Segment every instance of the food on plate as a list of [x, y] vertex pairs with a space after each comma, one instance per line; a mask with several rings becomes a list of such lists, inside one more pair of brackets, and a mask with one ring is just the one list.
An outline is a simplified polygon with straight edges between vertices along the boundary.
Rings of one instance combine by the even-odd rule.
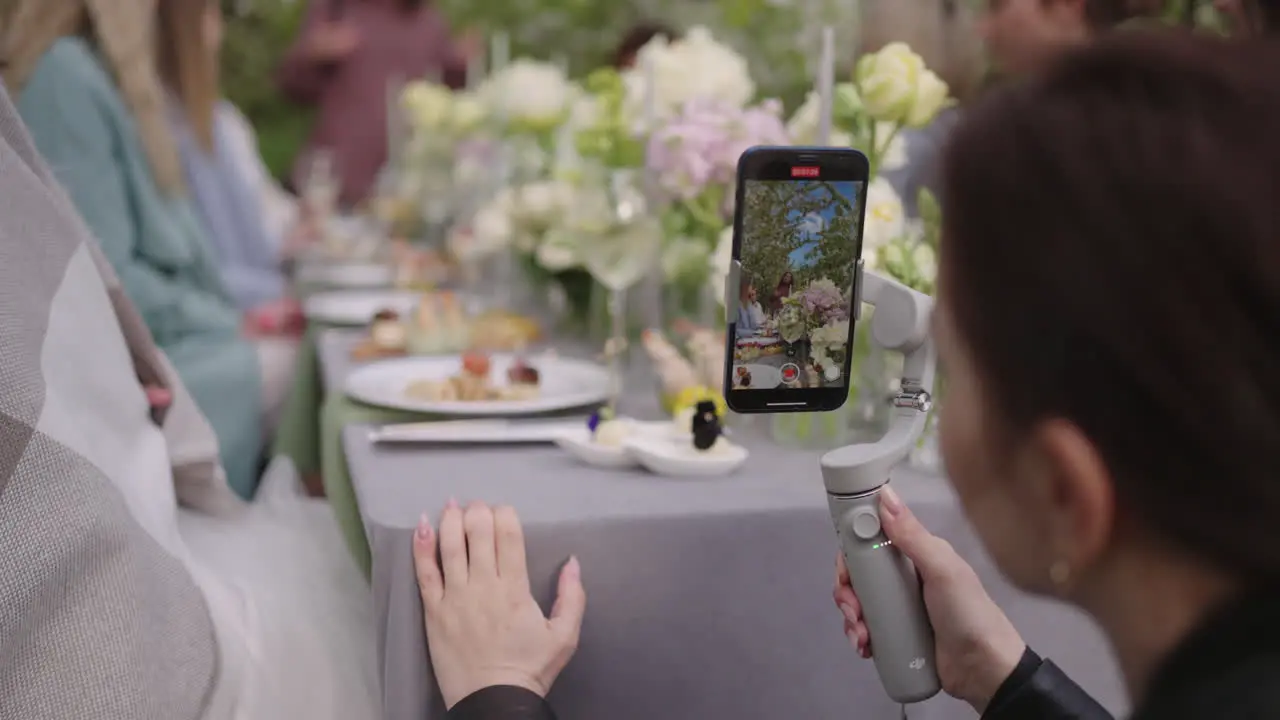
[[530, 318], [516, 314], [499, 311], [492, 311], [480, 315], [473, 320], [470, 331], [470, 348], [491, 351], [516, 351], [539, 340], [541, 332], [537, 322]]
[[454, 353], [466, 350], [475, 350], [493, 352], [518, 350], [537, 341], [540, 335], [540, 329], [536, 321], [520, 315], [493, 310], [474, 317], [467, 314], [460, 299], [450, 291], [425, 294], [418, 306], [410, 331], [409, 341], [412, 352], [425, 355]]
[[627, 419], [616, 419], [601, 422], [596, 428], [592, 436], [593, 442], [603, 446], [612, 447], [621, 447], [632, 433], [633, 427]]
[[415, 354], [428, 355], [453, 353], [466, 349], [469, 345], [469, 325], [460, 301], [452, 292], [425, 293], [419, 301], [409, 333], [410, 350]]
[[407, 350], [407, 330], [398, 313], [389, 309], [384, 309], [376, 313], [370, 326], [368, 336], [352, 350], [353, 359], [363, 361], [404, 355]]
[[538, 385], [540, 378], [538, 370], [529, 365], [525, 361], [517, 359], [511, 366], [507, 372], [509, 383], [515, 385]]
[[437, 251], [427, 248], [416, 247], [402, 240], [392, 240], [391, 249], [392, 264], [395, 269], [394, 283], [396, 287], [408, 289], [431, 289], [447, 279], [450, 269]]
[[474, 352], [462, 355], [458, 374], [441, 380], [420, 380], [410, 383], [404, 393], [411, 399], [429, 402], [467, 402], [531, 400], [537, 397], [540, 391], [538, 371], [526, 365], [519, 376], [522, 381], [496, 385], [492, 382], [492, 362], [488, 355]]
[[752, 376], [750, 370], [744, 366], [736, 366], [736, 385], [741, 388], [750, 388], [752, 381]]

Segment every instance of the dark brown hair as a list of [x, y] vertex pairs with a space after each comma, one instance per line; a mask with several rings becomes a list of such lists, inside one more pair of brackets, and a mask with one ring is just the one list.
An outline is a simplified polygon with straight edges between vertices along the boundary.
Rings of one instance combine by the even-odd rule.
[[157, 41], [157, 62], [161, 76], [169, 90], [177, 96], [199, 144], [206, 152], [212, 152], [214, 144], [213, 133], [215, 108], [220, 97], [218, 63], [215, 49], [207, 47], [204, 31], [205, 16], [211, 7], [221, 7], [212, 0], [160, 0], [158, 4]]
[[1280, 51], [1259, 41], [1230, 43], [1184, 33], [1120, 33], [1068, 54], [1038, 79], [994, 92], [962, 121], [949, 141], [944, 162], [945, 231], [942, 252], [942, 294], [961, 341], [975, 362], [1002, 448], [1040, 421], [1057, 417], [1075, 424], [1096, 445], [1113, 477], [1124, 522], [1140, 525], [1247, 579], [1280, 579], [1280, 546], [1273, 541], [1280, 512], [1280, 483], [1273, 454], [1280, 445], [1280, 138]]
[[621, 68], [633, 61], [635, 57], [643, 47], [656, 38], [660, 37], [673, 41], [679, 38], [679, 33], [671, 27], [658, 23], [643, 23], [635, 26], [626, 33], [620, 42], [615, 52], [613, 63], [614, 67]]

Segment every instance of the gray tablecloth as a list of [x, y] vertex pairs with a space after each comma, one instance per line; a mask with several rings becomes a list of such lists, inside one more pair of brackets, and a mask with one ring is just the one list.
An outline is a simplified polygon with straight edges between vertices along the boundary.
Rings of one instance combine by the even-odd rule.
[[[420, 720], [443, 717], [427, 656], [420, 602], [411, 561], [411, 532], [421, 511], [436, 514], [450, 498], [514, 505], [526, 524], [530, 571], [538, 597], [549, 607], [559, 566], [573, 553], [580, 557], [589, 601], [580, 650], [553, 690], [551, 700], [562, 720], [708, 720], [748, 718], [896, 720], [898, 710], [884, 696], [871, 663], [858, 659], [841, 632], [841, 620], [830, 599], [836, 549], [815, 452], [761, 445], [738, 475], [718, 479], [674, 480], [636, 472], [602, 471], [580, 466], [554, 448], [418, 448], [371, 446], [366, 427], [348, 427], [343, 440], [371, 546], [387, 720]], [[1095, 625], [1075, 611], [1019, 594], [1000, 579], [982, 553], [944, 480], [903, 470], [894, 485], [928, 526], [951, 541], [976, 566], [991, 592], [1037, 650], [1056, 661], [1109, 708], [1124, 710], [1123, 692], [1110, 653]], [[941, 696], [911, 710], [911, 718], [973, 718], [971, 709]]]
[[347, 376], [352, 370], [360, 364], [353, 360], [351, 354], [356, 345], [361, 341], [366, 332], [362, 329], [327, 329], [321, 332], [317, 340], [317, 351], [323, 383], [327, 392], [341, 392]]

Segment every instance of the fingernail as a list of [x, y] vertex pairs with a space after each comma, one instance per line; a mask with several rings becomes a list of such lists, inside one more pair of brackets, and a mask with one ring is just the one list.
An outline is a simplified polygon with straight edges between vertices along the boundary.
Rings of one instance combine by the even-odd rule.
[[852, 607], [847, 604], [842, 603], [839, 607], [846, 620], [847, 620], [851, 623], [855, 623], [858, 619]]
[[456, 509], [459, 507], [458, 503], [456, 499], [451, 497], [446, 505], [446, 509]]
[[432, 530], [429, 519], [426, 513], [422, 513], [420, 517], [418, 524], [415, 531], [415, 540], [419, 542], [428, 542], [431, 538], [432, 534]]
[[565, 573], [572, 579], [576, 579], [580, 577], [581, 573], [581, 569], [580, 564], [576, 556], [571, 556], [565, 566]]
[[886, 485], [881, 492], [881, 508], [891, 517], [896, 517], [901, 513], [903, 506], [900, 498], [891, 486]]

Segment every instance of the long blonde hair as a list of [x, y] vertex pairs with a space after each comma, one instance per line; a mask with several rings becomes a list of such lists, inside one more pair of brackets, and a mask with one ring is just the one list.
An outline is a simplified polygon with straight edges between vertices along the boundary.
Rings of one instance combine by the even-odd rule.
[[924, 59], [927, 65], [949, 85], [952, 95], [962, 102], [970, 98], [980, 87], [986, 67], [983, 47], [974, 25], [976, 17], [970, 3], [963, 0], [862, 0], [860, 49], [864, 52], [873, 52], [892, 42], [905, 42]]
[[162, 0], [158, 9], [156, 41], [156, 56], [160, 75], [170, 92], [177, 96], [198, 143], [207, 153], [214, 150], [213, 130], [215, 109], [220, 96], [216, 50], [207, 46], [204, 25], [213, 0]]
[[164, 90], [156, 71], [152, 44], [156, 0], [6, 0], [3, 31], [5, 60], [4, 79], [11, 95], [19, 94], [42, 57], [58, 39], [88, 31], [102, 53], [137, 126], [138, 134], [159, 188], [167, 194], [180, 194], [184, 188], [182, 166], [165, 112]]

